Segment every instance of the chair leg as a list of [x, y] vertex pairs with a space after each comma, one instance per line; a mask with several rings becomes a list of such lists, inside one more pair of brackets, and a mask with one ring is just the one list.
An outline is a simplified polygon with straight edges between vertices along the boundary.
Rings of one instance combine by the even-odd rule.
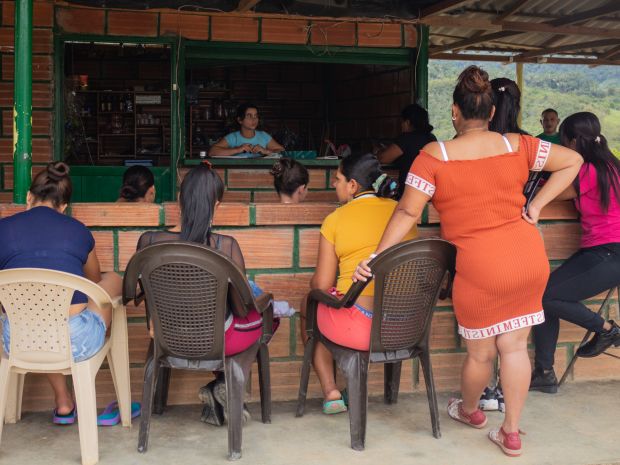
[[23, 389], [25, 374], [22, 374], [11, 372], [9, 376], [8, 394], [4, 420], [6, 424], [11, 424], [15, 423], [21, 419], [21, 413]]
[[73, 365], [72, 370], [73, 383], [76, 399], [76, 408], [79, 415], [78, 427], [82, 460], [82, 465], [94, 465], [99, 461], [98, 446], [97, 413], [95, 382], [95, 377], [98, 367], [86, 361]]
[[246, 367], [242, 366], [234, 356], [226, 360], [225, 369], [226, 370], [225, 377], [227, 398], [228, 434], [228, 460], [237, 460], [241, 458], [242, 454], [242, 430], [243, 398], [245, 381], [249, 372], [250, 366]]
[[367, 422], [368, 384], [368, 352], [348, 351], [347, 349], [347, 354], [334, 355], [338, 360], [338, 364], [347, 381], [348, 404], [350, 425], [351, 448], [358, 451], [364, 450], [365, 446], [366, 426]]
[[7, 359], [2, 359], [0, 362], [0, 441], [1, 443], [2, 433], [5, 418], [5, 414], [9, 392], [10, 366]]
[[433, 434], [435, 438], [439, 439], [441, 436], [438, 407], [431, 362], [430, 359], [430, 352], [426, 350], [419, 355], [424, 375], [425, 383], [431, 418]]
[[314, 352], [315, 340], [314, 336], [307, 341], [304, 352], [304, 356], [301, 369], [300, 381], [296, 414], [297, 418], [303, 416], [305, 409], [305, 405], [306, 399], [313, 354]]
[[[607, 294], [598, 311], [597, 314], [601, 315], [606, 306], [608, 301], [612, 297], [614, 290], [617, 292], [617, 296], [619, 300], [618, 306], [619, 304], [618, 315], [620, 319], [620, 285], [619, 287], [611, 288]], [[568, 376], [572, 371], [573, 367], [576, 362], [578, 357], [576, 351], [572, 356], [568, 366], [562, 376], [558, 384], [558, 387], [562, 386]], [[593, 331], [587, 331], [579, 344], [579, 347], [583, 346], [589, 339]]]
[[121, 422], [124, 427], [131, 427], [131, 392], [130, 379], [129, 362], [127, 348], [127, 344], [114, 344], [115, 340], [113, 343], [107, 355], [107, 359], [111, 374], [121, 417]]
[[384, 404], [393, 404], [397, 403], [399, 391], [402, 363], [403, 362], [396, 362], [392, 363], [384, 363]]
[[261, 414], [263, 423], [271, 423], [271, 394], [270, 371], [270, 363], [268, 346], [265, 344], [260, 344], [258, 353], [259, 383], [261, 403]]
[[153, 404], [153, 397], [158, 374], [159, 362], [156, 362], [152, 354], [147, 360], [145, 366], [143, 393], [142, 400], [140, 426], [138, 446], [138, 451], [142, 453], [147, 452], [151, 416]]
[[171, 375], [171, 368], [165, 367], [160, 367], [156, 385], [155, 389], [154, 398], [153, 413], [158, 414], [163, 414], [167, 404]]

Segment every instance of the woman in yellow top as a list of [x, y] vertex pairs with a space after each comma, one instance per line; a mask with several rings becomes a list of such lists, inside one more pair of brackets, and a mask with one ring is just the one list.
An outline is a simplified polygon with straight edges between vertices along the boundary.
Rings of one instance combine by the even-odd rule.
[[[311, 282], [312, 288], [345, 294], [352, 284], [352, 276], [359, 261], [374, 251], [397, 204], [392, 198], [396, 195], [398, 184], [381, 172], [379, 161], [372, 153], [359, 156], [349, 156], [342, 161], [338, 169], [334, 183], [338, 199], [343, 205], [326, 217], [321, 228], [317, 267]], [[371, 282], [364, 290], [352, 308], [335, 309], [322, 304], [318, 306], [317, 323], [323, 335], [337, 344], [359, 350], [369, 350], [374, 290], [374, 286]], [[331, 353], [319, 341], [314, 352], [314, 364], [324, 395], [324, 413], [338, 413], [347, 410], [335, 383]], [[416, 236], [415, 225], [403, 240], [409, 240]], [[305, 338], [304, 318], [302, 314], [302, 334]]]

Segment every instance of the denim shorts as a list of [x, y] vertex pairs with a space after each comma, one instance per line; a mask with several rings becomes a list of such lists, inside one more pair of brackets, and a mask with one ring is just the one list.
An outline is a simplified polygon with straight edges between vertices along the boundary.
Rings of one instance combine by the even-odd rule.
[[[97, 353], [105, 343], [106, 327], [105, 323], [100, 315], [88, 309], [85, 309], [79, 313], [70, 317], [68, 323], [74, 362], [79, 362], [88, 359]], [[0, 318], [3, 324], [3, 349], [8, 355], [10, 344], [10, 329], [7, 316], [4, 313]]]

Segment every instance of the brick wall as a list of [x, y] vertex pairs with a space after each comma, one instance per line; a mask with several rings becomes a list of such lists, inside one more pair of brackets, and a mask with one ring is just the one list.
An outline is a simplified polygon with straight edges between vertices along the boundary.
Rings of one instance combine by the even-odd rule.
[[[271, 203], [222, 203], [215, 219], [215, 225], [222, 232], [236, 237], [245, 256], [249, 276], [278, 299], [287, 300], [297, 309], [306, 290], [315, 265], [320, 223], [335, 207], [334, 203], [314, 202], [287, 206]], [[146, 230], [162, 229], [177, 222], [179, 209], [173, 202], [162, 205], [140, 204], [73, 204], [70, 214], [90, 227], [95, 236], [97, 251], [103, 270], [122, 272], [133, 252], [140, 234]], [[460, 368], [465, 352], [464, 346], [457, 334], [457, 327], [450, 301], [439, 301], [433, 319], [431, 343], [433, 368], [438, 390], [456, 391], [459, 387]], [[290, 400], [296, 398], [302, 354], [298, 315], [284, 319], [270, 346], [273, 396], [275, 400]], [[575, 220], [575, 212], [570, 202], [554, 202], [543, 211], [541, 229], [552, 266], [557, 266], [579, 247], [579, 225]], [[139, 399], [142, 387], [143, 366], [148, 342], [143, 308], [128, 306], [130, 356], [133, 397]], [[174, 371], [170, 403], [197, 403], [196, 390], [208, 380], [208, 374]], [[617, 361], [608, 356], [577, 362], [573, 380], [592, 380], [618, 378]], [[556, 357], [556, 369], [558, 376], [562, 375], [583, 334], [583, 330], [569, 323], [562, 322]], [[40, 375], [28, 375], [24, 399], [25, 410], [41, 410], [52, 406], [51, 390]], [[402, 392], [408, 392], [425, 389], [417, 362], [405, 362], [402, 376]], [[437, 213], [429, 206], [419, 225], [420, 236], [426, 237], [438, 235]], [[103, 369], [97, 379], [100, 406], [110, 401], [114, 395], [108, 371]], [[380, 367], [372, 366], [370, 378], [370, 394], [381, 394], [383, 380]], [[0, 218], [24, 209], [20, 206], [0, 203]], [[318, 383], [313, 373], [311, 380], [310, 396], [321, 396]], [[604, 296], [600, 295], [586, 302], [592, 309], [598, 308]], [[252, 396], [257, 399], [257, 384], [254, 378]], [[617, 355], [620, 350], [612, 349]]]

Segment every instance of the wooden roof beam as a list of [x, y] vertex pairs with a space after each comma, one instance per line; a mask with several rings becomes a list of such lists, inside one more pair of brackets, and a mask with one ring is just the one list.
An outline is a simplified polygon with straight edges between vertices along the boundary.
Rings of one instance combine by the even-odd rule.
[[[519, 56], [510, 56], [474, 54], [454, 53], [441, 53], [432, 57], [433, 59], [467, 61], [491, 62], [510, 63], [520, 62], [527, 63], [537, 63], [541, 61], [535, 58], [519, 58]], [[546, 63], [563, 64], [582, 64], [594, 66], [601, 65], [620, 65], [620, 60], [602, 60], [594, 58], [593, 59], [573, 57], [568, 58], [560, 57], [550, 57], [545, 60]]]
[[567, 25], [593, 19], [612, 13], [616, 13], [620, 12], [620, 6], [616, 0], [612, 0], [606, 5], [568, 16], [559, 18], [548, 22], [549, 25], [558, 26]]
[[618, 45], [620, 41], [611, 39], [605, 39], [601, 40], [586, 42], [582, 42], [547, 48], [536, 51], [527, 52], [519, 55], [516, 58], [524, 59], [563, 52], [575, 51], [578, 53], [586, 53], [580, 50], [596, 47], [611, 45]]
[[615, 56], [619, 54], [620, 54], [620, 45], [614, 47], [607, 51], [599, 55], [598, 56], [599, 59], [604, 60], [610, 59]]
[[531, 2], [533, 0], [519, 0], [501, 14], [495, 18], [494, 22], [501, 22], [516, 13], [521, 9], [526, 6], [526, 4]]
[[250, 10], [256, 6], [260, 1], [261, 0], [239, 0], [239, 3], [236, 9], [237, 12], [246, 12]]
[[436, 54], [450, 50], [458, 50], [469, 46], [492, 41], [509, 37], [519, 34], [511, 31], [501, 31], [473, 37], [453, 43], [435, 47], [431, 47], [428, 53], [432, 56]]
[[420, 16], [421, 18], [433, 15], [437, 15], [457, 8], [465, 4], [474, 1], [472, 0], [444, 0], [420, 10]]

